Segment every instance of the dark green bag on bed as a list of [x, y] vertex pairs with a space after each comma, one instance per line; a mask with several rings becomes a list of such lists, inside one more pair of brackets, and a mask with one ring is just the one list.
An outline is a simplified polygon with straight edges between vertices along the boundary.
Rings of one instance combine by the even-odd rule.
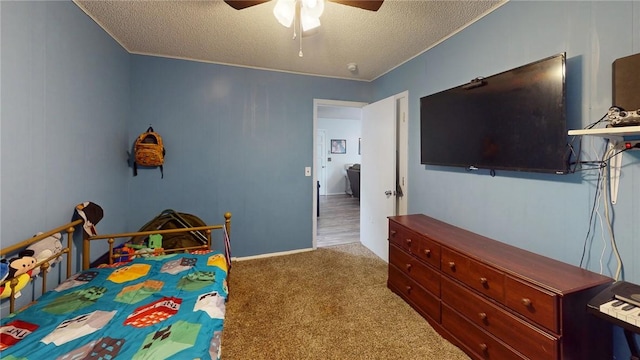
[[[175, 212], [175, 210], [167, 209], [143, 226], [139, 231], [146, 231], [163, 230], [184, 228], [206, 226], [206, 223], [196, 216], [191, 214]], [[162, 247], [165, 249], [172, 249], [204, 245], [207, 244], [207, 238], [205, 232], [194, 231], [187, 234], [183, 233], [169, 234], [162, 235]], [[149, 236], [139, 236], [131, 238], [128, 242], [139, 245], [147, 243]]]

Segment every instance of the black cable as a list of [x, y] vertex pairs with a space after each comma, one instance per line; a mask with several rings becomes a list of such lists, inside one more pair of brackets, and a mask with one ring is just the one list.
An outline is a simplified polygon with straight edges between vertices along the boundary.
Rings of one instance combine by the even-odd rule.
[[633, 147], [631, 148], [625, 148], [618, 151], [607, 158], [602, 160], [604, 161], [602, 162], [608, 162], [609, 160], [617, 155], [618, 155], [633, 148]]
[[[583, 246], [583, 250], [580, 262], [580, 268], [582, 266], [586, 252], [586, 248], [591, 231], [591, 230], [595, 225], [594, 220], [594, 216], [599, 192], [600, 194], [600, 184], [602, 180], [603, 171], [599, 171], [596, 186], [596, 191], [594, 197], [593, 203], [590, 214], [588, 230], [587, 234], [586, 234]], [[605, 165], [599, 168], [600, 169], [606, 167], [606, 162], [600, 162]], [[606, 192], [606, 189], [602, 190]], [[604, 158], [604, 153], [603, 156]]]
[[[577, 163], [578, 164], [581, 163], [580, 158], [581, 158], [582, 146], [582, 137], [581, 135], [578, 144], [580, 150], [576, 155], [576, 150], [574, 146], [573, 147], [573, 143], [575, 140], [576, 136], [574, 136], [568, 144], [569, 151], [567, 158], [567, 162], [570, 166], [572, 164], [576, 164], [573, 168], [574, 169], [569, 168], [570, 173], [574, 173], [577, 171]], [[572, 163], [570, 160], [571, 160], [572, 155], [576, 157], [576, 161]]]
[[[584, 167], [584, 169], [581, 165], [580, 169], [575, 170], [573, 171], [574, 173], [582, 171], [584, 171], [599, 170], [603, 168], [607, 167], [607, 165], [606, 163], [594, 162], [594, 164], [588, 164], [590, 165], [595, 165], [592, 167]], [[580, 164], [585, 164], [585, 165], [589, 163], [587, 162], [583, 162]]]
[[[594, 196], [594, 200], [591, 211], [590, 215], [589, 224], [589, 229], [585, 237], [585, 240], [583, 246], [583, 250], [580, 263], [580, 268], [582, 265], [586, 251], [586, 247], [591, 230], [595, 225], [593, 219], [597, 202], [598, 195], [601, 181], [602, 181], [603, 171], [599, 171], [596, 187], [596, 192]], [[603, 155], [603, 161], [592, 162], [595, 163], [600, 163], [600, 166], [596, 169], [602, 169], [608, 166], [609, 160], [618, 155], [632, 148], [625, 148], [618, 151], [606, 158], [604, 158], [608, 150]], [[585, 169], [588, 170], [592, 170], [596, 168], [591, 169]], [[602, 189], [602, 191], [606, 191], [606, 189]], [[584, 163], [590, 163], [589, 161]]]
[[[578, 171], [582, 171], [582, 169], [578, 170], [577, 165], [581, 163], [580, 159], [582, 152], [582, 142], [583, 136], [581, 136], [578, 144], [580, 149], [576, 156], [576, 161], [572, 163], [568, 161], [570, 160], [571, 154], [575, 154], [575, 148], [573, 147], [573, 143], [575, 139], [575, 135], [571, 141], [568, 145], [570, 150], [569, 158], [567, 161], [571, 164], [577, 164], [569, 173], [574, 173]], [[604, 122], [608, 117], [608, 113], [606, 113], [598, 120], [587, 125], [582, 129], [590, 129], [594, 127], [598, 124]]]
[[594, 127], [596, 125], [604, 121], [608, 118], [608, 113], [604, 115], [600, 118], [600, 119], [584, 127], [586, 128], [583, 129], [590, 129]]
[[[608, 151], [606, 149], [601, 161], [580, 161], [580, 156], [582, 152], [582, 137], [581, 135], [579, 144], [580, 148], [575, 162], [568, 164], [576, 164], [572, 172], [588, 170], [599, 170], [593, 202], [590, 214], [588, 230], [584, 240], [583, 249], [580, 262], [580, 267], [582, 267], [586, 251], [587, 244], [592, 230], [595, 226], [594, 218], [598, 197], [601, 191], [606, 191], [606, 189], [599, 190], [603, 179], [603, 169], [607, 167], [610, 159], [630, 149], [625, 148], [618, 151], [606, 158], [604, 157]], [[601, 123], [608, 118], [608, 112], [598, 120], [584, 127], [584, 129], [590, 129]], [[598, 165], [596, 167], [583, 169], [581, 166], [579, 170], [577, 169], [578, 165]], [[569, 145], [573, 153], [575, 153], [572, 145], [573, 139]], [[637, 145], [633, 147], [639, 147]]]

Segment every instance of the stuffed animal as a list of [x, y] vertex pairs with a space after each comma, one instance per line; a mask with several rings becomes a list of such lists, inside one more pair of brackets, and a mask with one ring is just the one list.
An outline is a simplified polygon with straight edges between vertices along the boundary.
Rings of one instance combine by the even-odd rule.
[[[33, 250], [29, 250], [25, 249], [18, 254], [18, 257], [10, 259], [8, 262], [5, 258], [0, 261], [8, 264], [8, 272], [6, 280], [10, 280], [14, 278], [18, 278], [18, 285], [13, 289], [16, 298], [20, 296], [20, 290], [24, 288], [31, 279], [33, 269], [34, 269], [37, 262], [33, 256], [34, 254]], [[2, 287], [0, 287], [0, 299], [8, 298], [12, 294], [12, 289], [9, 283], [4, 283]]]
[[[35, 243], [26, 248], [33, 251], [34, 251], [34, 256], [37, 262], [43, 261], [49, 258], [54, 255], [59, 254], [63, 249], [62, 243], [60, 241], [62, 237], [61, 233], [56, 233]], [[58, 257], [51, 262], [51, 267], [55, 266], [55, 264], [62, 261], [62, 257]], [[37, 276], [40, 272], [40, 267], [36, 267], [32, 272], [32, 276]], [[42, 234], [40, 231], [36, 236]], [[49, 268], [47, 271], [51, 270]]]
[[9, 267], [6, 261], [4, 262], [0, 262], [0, 282], [4, 281], [8, 276], [9, 271]]

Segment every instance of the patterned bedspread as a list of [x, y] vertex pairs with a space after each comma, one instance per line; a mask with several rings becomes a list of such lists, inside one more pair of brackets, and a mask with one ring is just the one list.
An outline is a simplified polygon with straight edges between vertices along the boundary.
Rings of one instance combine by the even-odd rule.
[[227, 263], [223, 254], [216, 251], [196, 254], [174, 254], [155, 257], [139, 258], [130, 262], [117, 264], [112, 267], [96, 268], [78, 273], [41, 297], [36, 303], [12, 316], [1, 320], [0, 332], [0, 356], [3, 360], [82, 359], [219, 359], [227, 293]]

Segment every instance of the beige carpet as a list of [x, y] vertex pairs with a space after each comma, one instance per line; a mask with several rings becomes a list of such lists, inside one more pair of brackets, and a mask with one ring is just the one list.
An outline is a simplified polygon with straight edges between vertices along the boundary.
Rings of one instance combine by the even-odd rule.
[[469, 359], [464, 353], [437, 334], [419, 314], [386, 287], [387, 265], [359, 243], [353, 243], [285, 256], [234, 262], [230, 279], [230, 293], [222, 342], [222, 358], [226, 360], [269, 359], [443, 359], [450, 360]]

